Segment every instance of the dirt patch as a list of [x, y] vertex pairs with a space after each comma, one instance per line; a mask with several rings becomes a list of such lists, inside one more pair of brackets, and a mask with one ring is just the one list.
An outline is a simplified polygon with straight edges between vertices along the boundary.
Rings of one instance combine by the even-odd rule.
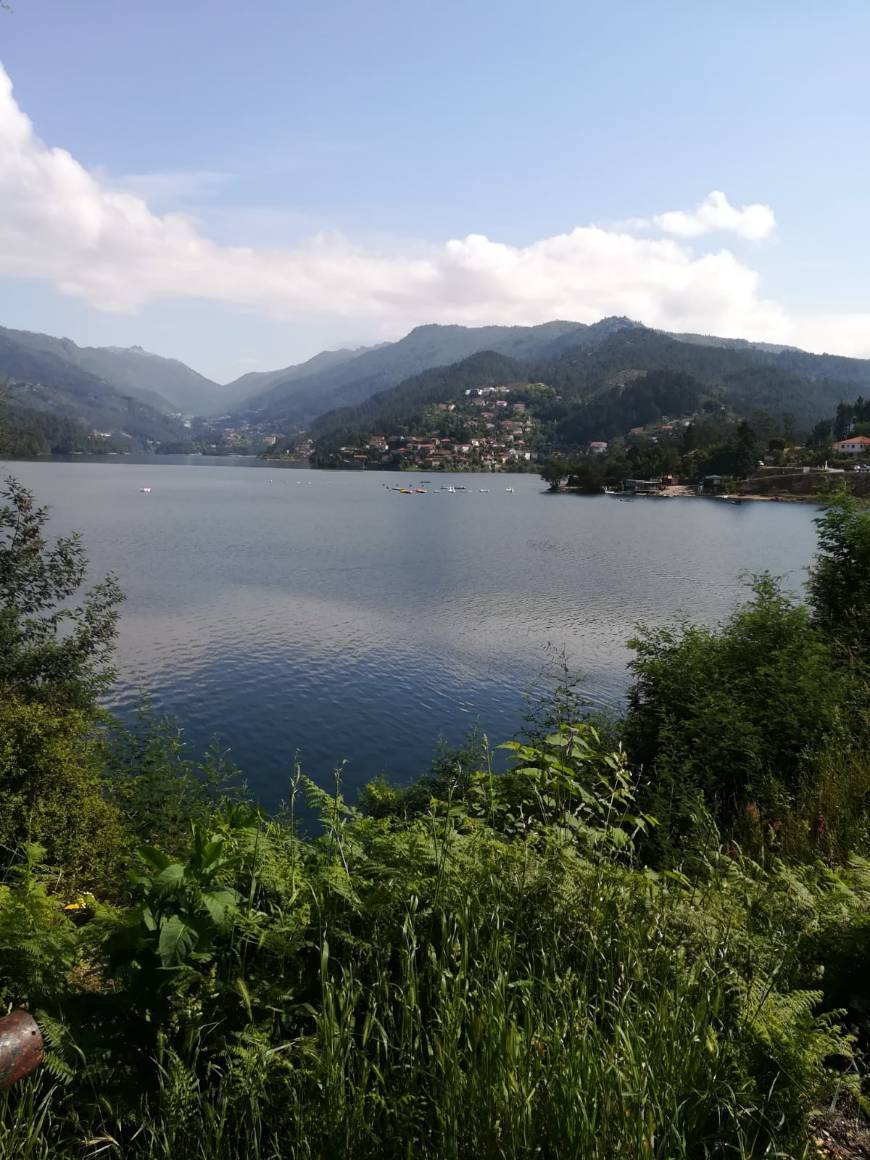
[[856, 1110], [844, 1110], [815, 1116], [811, 1130], [811, 1141], [818, 1156], [833, 1160], [868, 1160], [870, 1156], [870, 1123]]

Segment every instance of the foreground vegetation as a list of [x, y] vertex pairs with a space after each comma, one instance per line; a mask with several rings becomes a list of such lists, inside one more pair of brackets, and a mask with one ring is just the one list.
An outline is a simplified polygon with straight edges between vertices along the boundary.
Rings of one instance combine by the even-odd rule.
[[793, 600], [769, 577], [757, 577], [748, 603], [715, 632], [688, 625], [639, 634], [627, 719], [595, 726], [562, 697], [536, 714], [522, 739], [508, 742], [509, 769], [497, 774], [484, 741], [439, 758], [426, 778], [408, 788], [373, 782], [355, 804], [314, 784], [291, 766], [287, 807], [271, 818], [245, 799], [216, 754], [195, 765], [166, 723], [124, 731], [97, 708], [109, 680], [119, 591], [111, 578], [83, 597], [84, 555], [78, 541], [44, 542], [44, 513], [10, 480], [0, 520], [0, 979], [6, 1006], [26, 1003], [39, 1015], [51, 1048], [42, 1072], [0, 1096], [0, 1155], [7, 1157], [521, 1157], [658, 1158], [811, 1155], [809, 1117], [820, 1107], [860, 1108], [870, 993], [870, 903], [867, 661], [870, 651], [870, 514], [842, 500], [822, 518], [808, 607]]

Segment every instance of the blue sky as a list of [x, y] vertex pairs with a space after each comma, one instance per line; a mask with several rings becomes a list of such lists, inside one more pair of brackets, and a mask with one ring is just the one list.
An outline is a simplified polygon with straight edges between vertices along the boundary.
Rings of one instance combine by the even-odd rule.
[[[394, 338], [419, 321], [534, 322], [558, 315], [587, 321], [607, 313], [630, 313], [651, 324], [790, 341], [807, 347], [870, 355], [867, 110], [866, 62], [870, 8], [864, 1], [757, 0], [753, 3], [611, 2], [399, 3], [158, 0], [140, 6], [111, 0], [13, 0], [13, 13], [0, 13], [0, 61], [15, 91], [0, 104], [0, 275], [0, 323], [68, 335], [81, 343], [142, 345], [222, 379], [299, 360], [324, 347]], [[770, 217], [741, 217], [744, 206], [767, 207]], [[696, 214], [713, 190], [726, 201]]]

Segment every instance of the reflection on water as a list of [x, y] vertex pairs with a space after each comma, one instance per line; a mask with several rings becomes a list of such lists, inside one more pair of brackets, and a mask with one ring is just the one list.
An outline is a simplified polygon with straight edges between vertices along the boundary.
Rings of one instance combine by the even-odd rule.
[[524, 710], [524, 694], [548, 662], [548, 645], [583, 673], [583, 688], [593, 705], [617, 705], [626, 687], [627, 640], [639, 621], [660, 622], [682, 615], [710, 623], [729, 613], [741, 595], [740, 573], [770, 569], [799, 589], [813, 549], [813, 509], [797, 505], [728, 505], [690, 499], [617, 504], [609, 497], [546, 496], [536, 476], [467, 478], [468, 492], [404, 496], [384, 488], [396, 475], [245, 469], [200, 460], [195, 467], [158, 460], [147, 462], [16, 463], [14, 473], [51, 507], [54, 531], [82, 530], [96, 576], [113, 568], [126, 592], [118, 654], [119, 682], [110, 704], [127, 713], [144, 690], [158, 709], [175, 714], [199, 748], [218, 733], [258, 794], [270, 804], [282, 797], [296, 750], [309, 773], [324, 781], [337, 761], [349, 758], [345, 781], [352, 786], [381, 771], [402, 779], [423, 771], [439, 734], [454, 742], [475, 722], [498, 740], [513, 734]]

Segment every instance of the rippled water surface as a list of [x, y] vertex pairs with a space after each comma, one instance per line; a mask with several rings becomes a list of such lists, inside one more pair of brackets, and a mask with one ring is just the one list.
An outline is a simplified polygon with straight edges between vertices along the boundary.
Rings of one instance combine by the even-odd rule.
[[[198, 748], [218, 734], [260, 797], [271, 805], [284, 795], [294, 751], [300, 750], [306, 771], [326, 782], [335, 763], [347, 757], [346, 783], [356, 785], [381, 771], [402, 779], [424, 771], [438, 735], [454, 743], [475, 723], [499, 741], [515, 732], [525, 708], [524, 695], [548, 663], [548, 645], [584, 673], [583, 687], [594, 704], [618, 704], [626, 686], [627, 639], [639, 621], [661, 623], [682, 614], [711, 623], [730, 612], [742, 592], [739, 574], [768, 568], [799, 589], [814, 547], [813, 508], [753, 502], [738, 506], [693, 499], [615, 501], [608, 497], [550, 496], [535, 476], [431, 476], [433, 494], [405, 496], [385, 489], [405, 480], [393, 474], [313, 472], [200, 460], [15, 463], [13, 472], [51, 508], [53, 531], [82, 531], [95, 576], [114, 569], [126, 593], [118, 651], [119, 683], [111, 704], [131, 712], [144, 690], [158, 709], [174, 713]], [[442, 493], [440, 484], [466, 484], [468, 492]]]

